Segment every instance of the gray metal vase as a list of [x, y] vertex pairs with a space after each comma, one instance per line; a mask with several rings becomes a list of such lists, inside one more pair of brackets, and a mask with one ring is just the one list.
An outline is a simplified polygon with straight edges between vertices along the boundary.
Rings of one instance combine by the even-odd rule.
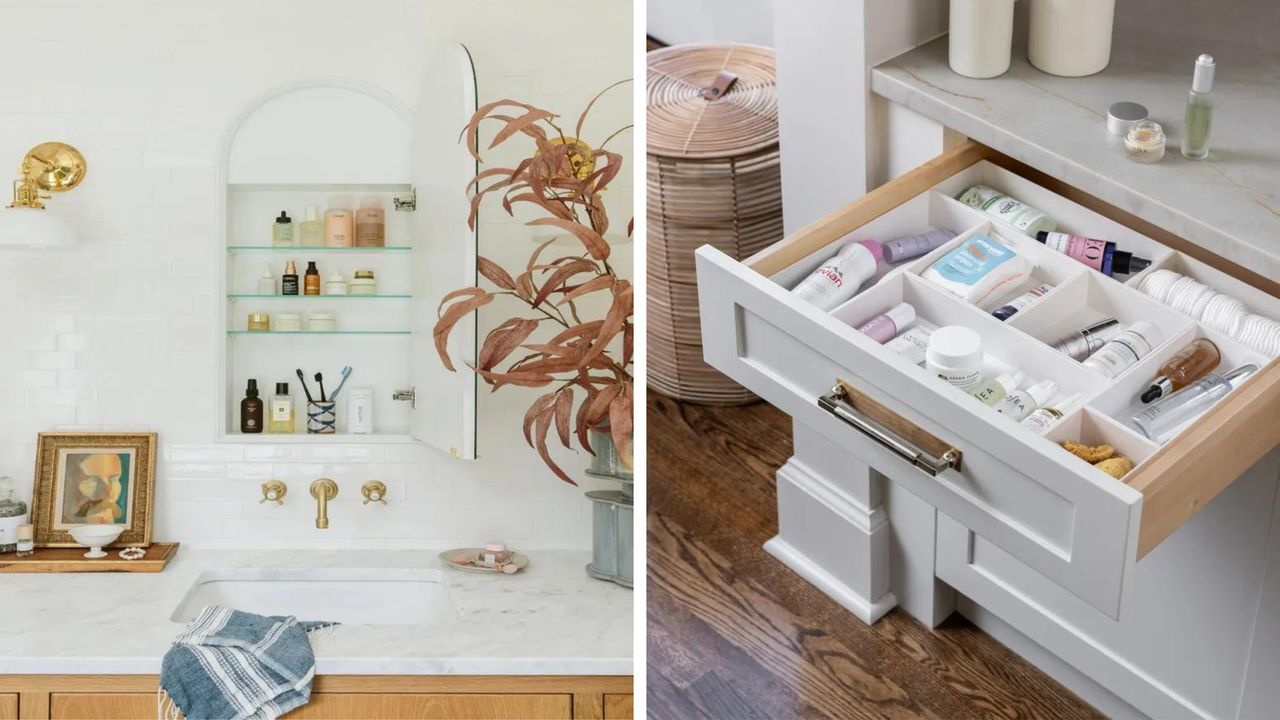
[[624, 467], [609, 433], [593, 431], [589, 433], [594, 454], [591, 467], [585, 472], [592, 477], [611, 479], [622, 483], [622, 490], [590, 491], [585, 495], [593, 504], [593, 560], [586, 568], [589, 575], [598, 579], [610, 581], [629, 588], [633, 587], [634, 567], [634, 549], [633, 526], [634, 521], [633, 482], [633, 471]]

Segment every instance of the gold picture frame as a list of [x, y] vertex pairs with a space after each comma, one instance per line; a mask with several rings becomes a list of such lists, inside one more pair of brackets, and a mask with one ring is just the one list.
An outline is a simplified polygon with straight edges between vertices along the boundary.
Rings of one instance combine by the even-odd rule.
[[151, 541], [151, 516], [153, 508], [157, 435], [153, 433], [39, 433], [32, 507], [35, 544], [40, 547], [78, 547], [68, 531], [69, 526], [96, 523], [123, 525], [124, 529], [112, 547], [148, 547]]

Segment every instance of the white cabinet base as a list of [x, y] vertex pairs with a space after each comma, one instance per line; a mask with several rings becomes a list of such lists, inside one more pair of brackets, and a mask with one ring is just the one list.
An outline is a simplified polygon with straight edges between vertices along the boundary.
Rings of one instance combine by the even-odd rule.
[[764, 549], [868, 624], [876, 621], [898, 603], [889, 587], [890, 531], [879, 485], [882, 481], [867, 465], [800, 423], [795, 423], [795, 454], [777, 473], [779, 517], [779, 534], [764, 545]]

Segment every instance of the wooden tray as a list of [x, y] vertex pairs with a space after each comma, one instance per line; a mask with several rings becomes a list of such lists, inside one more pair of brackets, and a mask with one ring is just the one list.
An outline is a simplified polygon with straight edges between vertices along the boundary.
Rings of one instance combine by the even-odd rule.
[[152, 543], [142, 559], [129, 561], [118, 557], [119, 548], [104, 548], [110, 554], [108, 558], [88, 559], [82, 556], [89, 549], [81, 547], [36, 548], [34, 554], [28, 557], [18, 557], [13, 553], [0, 554], [0, 573], [58, 573], [81, 572], [120, 572], [153, 573], [162, 571], [176, 554], [180, 543]]

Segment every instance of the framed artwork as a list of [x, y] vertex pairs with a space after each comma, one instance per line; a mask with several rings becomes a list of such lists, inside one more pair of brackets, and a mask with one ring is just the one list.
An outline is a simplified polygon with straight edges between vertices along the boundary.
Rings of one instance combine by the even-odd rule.
[[44, 547], [78, 547], [68, 531], [73, 526], [85, 524], [111, 524], [123, 526], [123, 531], [113, 546], [148, 546], [151, 539], [151, 516], [153, 504], [157, 437], [155, 433], [40, 433], [38, 442], [32, 512], [36, 545]]

